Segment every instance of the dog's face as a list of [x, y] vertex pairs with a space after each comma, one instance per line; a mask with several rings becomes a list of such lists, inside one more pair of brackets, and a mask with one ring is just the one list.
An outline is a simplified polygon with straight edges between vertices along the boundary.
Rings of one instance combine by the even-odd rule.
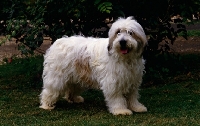
[[141, 25], [134, 20], [133, 21], [132, 17], [129, 17], [126, 19], [121, 18], [112, 24], [112, 25], [109, 31], [109, 41], [108, 50], [110, 54], [115, 53], [117, 52], [118, 54], [123, 56], [131, 54], [135, 54], [136, 55], [141, 56], [142, 53], [145, 46], [146, 46], [147, 42], [146, 36]]

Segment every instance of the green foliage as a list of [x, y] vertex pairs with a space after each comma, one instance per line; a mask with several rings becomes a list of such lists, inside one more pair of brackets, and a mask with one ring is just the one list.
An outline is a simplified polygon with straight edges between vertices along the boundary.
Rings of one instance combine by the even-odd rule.
[[113, 6], [111, 2], [105, 2], [99, 3], [102, 1], [100, 0], [95, 0], [94, 5], [98, 5], [98, 10], [103, 13], [109, 13], [107, 14], [111, 13], [112, 9], [112, 5]]
[[[12, 38], [16, 38], [16, 42], [20, 42], [19, 48], [23, 54], [33, 54], [33, 51], [43, 43], [43, 36], [49, 36], [53, 42], [58, 38], [62, 37], [64, 34], [69, 36], [82, 33], [86, 36], [96, 36], [94, 32], [95, 32], [95, 28], [108, 27], [105, 23], [101, 22], [110, 15], [111, 15], [118, 11], [118, 10], [114, 8], [112, 2], [105, 1], [101, 0], [91, 1], [93, 0], [85, 0], [67, 1], [63, 0], [59, 1], [55, 0], [45, 0], [47, 1], [39, 0], [31, 0], [27, 1], [19, 0], [13, 0], [12, 2], [10, 1], [5, 2], [1, 1], [0, 5], [1, 3], [6, 6], [2, 6], [3, 13], [2, 15], [7, 18], [0, 18], [4, 22], [0, 23], [0, 28], [4, 34], [9, 35], [8, 39]], [[5, 42], [5, 40], [1, 40], [1, 43]], [[107, 32], [106, 35], [103, 36], [107, 36]]]
[[7, 21], [7, 30], [10, 34], [11, 32], [11, 37], [12, 37], [16, 38], [16, 42], [21, 42], [18, 49], [22, 51], [22, 53], [27, 55], [29, 54], [33, 54], [33, 51], [43, 43], [43, 37], [42, 30], [44, 29], [44, 25], [42, 25], [43, 20], [32, 21], [28, 21], [28, 19], [16, 20], [18, 19], [12, 19]]

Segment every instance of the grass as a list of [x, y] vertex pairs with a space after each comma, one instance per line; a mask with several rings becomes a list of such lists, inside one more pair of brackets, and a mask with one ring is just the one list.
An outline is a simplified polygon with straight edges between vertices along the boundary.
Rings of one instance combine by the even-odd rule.
[[[188, 74], [181, 74], [170, 78], [177, 81], [168, 81], [171, 83], [161, 84], [157, 84], [142, 88], [140, 92], [141, 96], [140, 100], [148, 109], [148, 113], [134, 113], [130, 116], [114, 116], [108, 112], [104, 100], [104, 98], [101, 91], [93, 90], [89, 90], [81, 95], [85, 97], [85, 103], [81, 104], [68, 104], [65, 100], [61, 99], [58, 101], [54, 110], [50, 111], [39, 109], [39, 100], [38, 95], [40, 94], [42, 86], [41, 76], [42, 64], [43, 61], [41, 57], [34, 57], [26, 59], [15, 59], [12, 63], [0, 66], [0, 125], [3, 126], [15, 125], [28, 126], [50, 126], [48, 125], [57, 126], [67, 125], [84, 126], [91, 126], [95, 125], [106, 126], [108, 125], [113, 126], [125, 125], [130, 126], [143, 125], [141, 126], [158, 125], [160, 126], [165, 125], [200, 125], [200, 84], [199, 80], [200, 76], [199, 68], [200, 64], [195, 64], [195, 62], [199, 63], [200, 61], [199, 55], [185, 55], [183, 59], [188, 67]], [[190, 64], [191, 58], [193, 62]]]
[[188, 30], [187, 32], [188, 36], [200, 36], [200, 30]]
[[[187, 30], [187, 36], [190, 37], [195, 37], [193, 36], [198, 37], [200, 36], [200, 30]], [[185, 36], [185, 33], [184, 32], [180, 32], [179, 34], [178, 32], [178, 36]]]

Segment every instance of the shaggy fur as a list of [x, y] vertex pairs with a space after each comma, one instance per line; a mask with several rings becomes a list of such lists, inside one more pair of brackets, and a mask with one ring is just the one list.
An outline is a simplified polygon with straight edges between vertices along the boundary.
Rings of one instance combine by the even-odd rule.
[[124, 115], [128, 115], [132, 114], [132, 111], [139, 112], [146, 112], [147, 108], [138, 101], [138, 90], [141, 83], [144, 70], [144, 61], [142, 57], [142, 53], [144, 48], [147, 43], [146, 37], [143, 29], [140, 24], [135, 21], [131, 16], [125, 19], [121, 18], [114, 22], [109, 31], [109, 38], [87, 38], [80, 36], [73, 36], [71, 37], [58, 39], [50, 48], [46, 53], [44, 57], [43, 84], [43, 89], [40, 95], [41, 104], [40, 108], [47, 109], [53, 109], [55, 106], [55, 104], [59, 98], [64, 96], [68, 102], [73, 102], [77, 103], [84, 102], [84, 98], [80, 96], [80, 93], [86, 89], [91, 88], [101, 89], [102, 90], [110, 113], [117, 115], [121, 114]]

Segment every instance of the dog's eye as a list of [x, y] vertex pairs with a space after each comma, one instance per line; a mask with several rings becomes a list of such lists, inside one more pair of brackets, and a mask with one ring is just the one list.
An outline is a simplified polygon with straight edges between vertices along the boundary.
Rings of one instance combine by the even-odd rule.
[[132, 36], [134, 33], [133, 31], [127, 31], [128, 34]]
[[120, 34], [120, 30], [119, 29], [116, 33], [117, 35]]

